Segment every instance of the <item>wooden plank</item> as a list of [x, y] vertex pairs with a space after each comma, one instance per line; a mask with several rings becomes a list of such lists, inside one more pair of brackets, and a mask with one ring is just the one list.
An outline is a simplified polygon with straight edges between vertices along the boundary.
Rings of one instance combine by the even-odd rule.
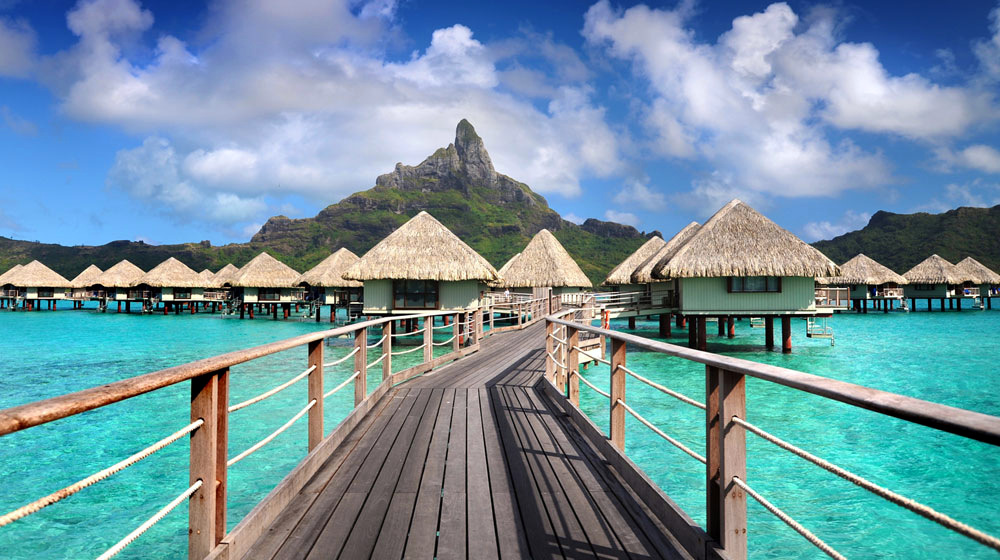
[[[362, 473], [378, 473], [371, 482], [367, 476], [357, 476], [348, 491], [366, 495], [364, 503], [353, 522], [353, 527], [343, 545], [343, 554], [348, 558], [364, 558], [370, 556], [378, 538], [395, 488], [413, 443], [415, 434], [424, 417], [434, 418], [430, 410], [432, 391], [416, 391], [416, 401], [407, 418], [400, 429], [385, 458], [380, 465], [371, 460], [367, 461]], [[322, 534], [314, 550], [322, 553], [319, 557], [332, 557], [339, 551], [340, 541], [334, 546], [326, 547]], [[328, 524], [323, 533], [330, 529]]]
[[410, 527], [410, 532], [404, 552], [404, 558], [429, 558], [433, 556], [437, 539], [436, 535], [438, 523], [448, 441], [456, 390], [444, 390], [420, 483]]
[[498, 558], [499, 556], [494, 519], [491, 487], [485, 447], [485, 439], [480, 400], [479, 389], [467, 389], [466, 452], [467, 470], [467, 507], [468, 553], [470, 558]]
[[466, 472], [467, 434], [466, 424], [467, 420], [467, 404], [468, 392], [464, 390], [457, 390], [455, 396], [442, 490], [440, 522], [437, 551], [437, 557], [444, 559], [456, 559], [466, 558], [467, 552]]
[[375, 426], [367, 432], [338, 470], [336, 474], [289, 536], [287, 540], [273, 557], [277, 559], [292, 558], [301, 558], [307, 550], [311, 549], [322, 529], [327, 523], [346, 492], [347, 488], [371, 451], [384, 432], [394, 433], [405, 418], [412, 403], [412, 399], [405, 399], [407, 391], [401, 389], [392, 397], [392, 407]]
[[316, 403], [308, 412], [308, 451], [313, 450], [322, 440], [325, 434], [324, 427], [324, 372], [323, 367], [324, 353], [323, 340], [308, 343], [308, 366], [315, 368], [308, 376], [307, 401], [315, 399]]
[[[538, 489], [533, 483], [530, 471], [521, 450], [521, 445], [515, 432], [514, 419], [509, 411], [510, 406], [504, 397], [505, 388], [493, 387], [489, 391], [494, 418], [499, 430], [500, 442], [502, 444], [516, 496], [516, 500], [525, 531], [525, 539], [532, 558], [564, 558], [555, 538], [552, 525]], [[505, 538], [501, 534], [501, 543]]]
[[525, 531], [518, 508], [514, 487], [501, 443], [499, 431], [493, 412], [490, 393], [487, 388], [482, 387], [478, 389], [484, 437], [484, 450], [486, 457], [494, 515], [494, 522], [499, 548], [500, 557], [505, 559], [524, 558], [530, 554], [525, 536]]

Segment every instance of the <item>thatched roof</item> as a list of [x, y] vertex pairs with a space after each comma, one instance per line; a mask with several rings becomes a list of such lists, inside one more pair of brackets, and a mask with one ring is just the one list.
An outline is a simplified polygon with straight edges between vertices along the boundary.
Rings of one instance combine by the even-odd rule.
[[478, 280], [492, 283], [499, 280], [498, 272], [489, 262], [428, 213], [420, 212], [377, 244], [345, 272], [344, 278], [352, 280], [403, 279], [449, 281]]
[[632, 283], [632, 273], [644, 262], [659, 251], [666, 243], [661, 237], [655, 236], [649, 239], [640, 247], [611, 271], [602, 285], [624, 285]]
[[776, 224], [740, 200], [733, 200], [711, 217], [677, 252], [667, 263], [654, 269], [654, 277], [667, 278], [745, 276], [786, 276], [811, 277], [839, 275], [839, 267], [819, 251]]
[[204, 281], [206, 281], [206, 286], [210, 286], [213, 285], [212, 281], [214, 274], [208, 269], [204, 269], [198, 273], [199, 277]]
[[701, 226], [696, 222], [692, 222], [683, 228], [669, 240], [655, 253], [639, 264], [633, 272], [631, 278], [632, 283], [642, 284], [660, 281], [665, 279], [654, 277], [653, 271], [665, 265], [690, 238], [699, 231]]
[[311, 269], [300, 276], [296, 281], [296, 285], [305, 285], [320, 287], [361, 287], [363, 283], [344, 279], [343, 274], [349, 267], [359, 260], [358, 256], [346, 248], [340, 248]]
[[840, 266], [841, 270], [841, 276], [824, 278], [822, 283], [838, 285], [878, 285], [890, 283], [894, 283], [903, 285], [908, 283], [905, 277], [894, 272], [890, 269], [863, 254], [859, 254]]
[[227, 284], [232, 285], [232, 281], [239, 272], [240, 269], [231, 263], [226, 265], [214, 274], [212, 278], [212, 287], [221, 287]]
[[204, 287], [210, 283], [202, 279], [200, 275], [176, 258], [170, 257], [142, 276], [137, 283], [159, 288], [165, 287], [182, 288]]
[[262, 252], [249, 262], [236, 273], [232, 280], [231, 285], [235, 287], [278, 288], [295, 286], [296, 281], [301, 274], [266, 253]]
[[71, 287], [76, 288], [86, 288], [95, 284], [96, 280], [102, 273], [101, 269], [92, 264], [85, 269], [71, 281]]
[[979, 262], [971, 257], [967, 257], [955, 265], [957, 271], [964, 281], [968, 281], [977, 284], [989, 284], [993, 285], [1000, 284], [1000, 275], [983, 265]]
[[9, 269], [5, 272], [0, 275], [0, 285], [4, 285], [7, 284], [6, 278], [12, 274], [16, 271], [23, 267], [23, 265], [19, 264]]
[[94, 281], [92, 285], [99, 285], [111, 288], [125, 288], [137, 286], [138, 281], [145, 273], [144, 271], [127, 260], [122, 260], [98, 276]]
[[25, 287], [67, 288], [71, 286], [69, 281], [40, 262], [35, 260], [30, 263], [14, 270], [13, 269], [5, 275], [4, 283], [19, 287]]
[[912, 268], [903, 275], [911, 284], [958, 284], [963, 282], [954, 265], [936, 254], [934, 254], [919, 264]]
[[553, 234], [546, 229], [542, 229], [532, 239], [522, 252], [515, 256], [503, 268], [499, 285], [505, 287], [592, 287], [592, 283]]

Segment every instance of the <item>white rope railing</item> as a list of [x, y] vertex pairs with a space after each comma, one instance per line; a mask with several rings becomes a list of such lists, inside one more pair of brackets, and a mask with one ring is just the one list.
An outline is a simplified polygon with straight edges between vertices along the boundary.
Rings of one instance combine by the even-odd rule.
[[551, 338], [557, 342], [561, 345], [563, 345], [567, 344], [567, 340], [554, 336], [554, 334], [549, 334], [547, 335], [550, 339]]
[[644, 377], [639, 375], [633, 371], [624, 366], [618, 365], [622, 370], [636, 379], [654, 388], [679, 400], [703, 410], [706, 410], [706, 405], [682, 394], [667, 388]]
[[379, 358], [375, 360], [371, 363], [367, 364], [366, 369], [369, 369], [376, 365], [385, 359], [388, 355], [389, 354], [383, 353]]
[[393, 337], [410, 336], [422, 333], [426, 330], [426, 327], [414, 331], [403, 333], [395, 333], [391, 335]]
[[203, 484], [202, 480], [198, 479], [195, 483], [147, 520], [136, 529], [102, 554], [96, 560], [107, 560], [118, 554], [150, 528], [161, 520], [178, 506], [193, 495]]
[[64, 488], [14, 510], [0, 517], [0, 527], [4, 526], [62, 500], [102, 480], [127, 468], [178, 440], [204, 424], [204, 419], [198, 419], [180, 430], [133, 455], [107, 468]]
[[447, 344], [453, 341], [456, 337], [454, 334], [453, 336], [446, 340], [441, 342], [432, 342], [433, 347], [434, 346], [442, 346]]
[[233, 458], [228, 460], [227, 467], [230, 467], [257, 451], [291, 426], [315, 405], [318, 400], [312, 399], [307, 406], [300, 411], [282, 426], [268, 436]]
[[707, 459], [689, 448], [682, 443], [668, 435], [655, 426], [639, 414], [622, 400], [618, 399], [616, 404], [621, 404], [632, 416], [670, 443], [679, 449], [703, 464], [707, 464]]
[[453, 324], [443, 324], [436, 326], [431, 326], [432, 330], [438, 330], [446, 328], [453, 328]]
[[925, 505], [871, 482], [864, 478], [805, 451], [785, 441], [738, 417], [733, 416], [732, 421], [775, 445], [800, 457], [882, 498], [939, 524], [946, 528], [970, 538], [992, 549], [1000, 551], [1000, 539], [958, 521]]
[[406, 354], [422, 349], [422, 348], [426, 345], [422, 344], [409, 350], [397, 352], [392, 352], [391, 355], [396, 356]]
[[365, 347], [368, 349], [373, 349], [377, 347], [382, 344], [385, 340], [387, 335], [383, 335], [381, 339], [374, 343]]
[[591, 356], [590, 354], [586, 354], [587, 351], [582, 348], [578, 346], [573, 346], [572, 348], [583, 354], [588, 358], [603, 364], [611, 366], [611, 361], [603, 359], [597, 356]]
[[733, 477], [733, 482], [759, 503], [765, 508], [823, 552], [832, 558], [839, 560], [846, 560], [846, 557], [839, 553], [810, 531], [800, 524], [779, 508], [771, 503], [766, 499], [746, 484], [744, 481], [737, 477]]
[[606, 398], [610, 398], [610, 394], [600, 389], [594, 385], [588, 380], [583, 376], [578, 374], [577, 378], [596, 392], [600, 394]]
[[337, 392], [343, 388], [360, 375], [360, 371], [356, 371], [343, 382], [336, 387], [324, 394], [323, 397], [325, 399], [330, 396]]
[[558, 361], [558, 359], [551, 353], [549, 352], [545, 352], [548, 356], [558, 367], [566, 369], [564, 368], [568, 367], [564, 364]]
[[342, 363], [360, 351], [361, 347], [356, 345], [351, 352], [344, 356], [339, 359], [332, 362], [323, 364], [324, 367], [330, 367], [338, 365]]
[[316, 368], [316, 365], [310, 367], [299, 375], [284, 383], [276, 387], [257, 396], [237, 404], [228, 407], [228, 412], [231, 413], [266, 399], [289, 387], [313, 372]]

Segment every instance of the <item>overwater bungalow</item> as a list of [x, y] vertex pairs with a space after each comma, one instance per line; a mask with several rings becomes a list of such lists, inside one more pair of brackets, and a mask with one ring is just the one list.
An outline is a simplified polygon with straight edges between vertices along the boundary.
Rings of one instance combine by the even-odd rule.
[[298, 304], [304, 301], [304, 291], [295, 284], [301, 274], [263, 251], [235, 273], [228, 284], [232, 286], [230, 297], [237, 299], [240, 310], [240, 317], [244, 318], [248, 310], [250, 314], [250, 319], [254, 318], [254, 305], [259, 311], [270, 312], [273, 318], [277, 319], [277, 311], [280, 304], [285, 319], [289, 317], [292, 304]]
[[985, 304], [987, 309], [992, 309], [992, 297], [997, 294], [1000, 287], [1000, 275], [971, 257], [967, 257], [955, 265], [956, 269], [963, 280], [963, 294], [978, 298], [980, 308]]
[[6, 309], [8, 305], [16, 295], [16, 291], [12, 285], [6, 282], [6, 278], [24, 266], [18, 263], [0, 275], [0, 309]]
[[[659, 266], [666, 264], [676, 253], [701, 227], [697, 222], [691, 222], [660, 247], [658, 251], [641, 262], [631, 273], [631, 282], [636, 285], [643, 285], [650, 304], [647, 313], [659, 313], [659, 334], [664, 337], [670, 337], [670, 327], [669, 323], [672, 312], [678, 308], [678, 296], [677, 287], [673, 279], [661, 279], [653, 276], [653, 270]], [[686, 319], [678, 315], [678, 327], [686, 327]], [[629, 318], [629, 328], [635, 329], [634, 317]]]
[[592, 288], [593, 284], [553, 234], [548, 229], [541, 229], [523, 250], [512, 258], [501, 268], [499, 286], [515, 293], [530, 294], [534, 297], [543, 297], [542, 292], [561, 297], [565, 300], [587, 288]]
[[908, 283], [907, 279], [863, 254], [859, 254], [840, 266], [841, 270], [841, 276], [826, 279], [827, 285], [849, 287], [849, 297], [855, 311], [867, 313], [870, 300], [876, 309], [881, 309], [886, 312], [895, 307], [896, 302], [903, 302], [904, 291], [902, 287]]
[[659, 251], [666, 243], [661, 237], [655, 236], [650, 238], [641, 246], [614, 268], [610, 272], [605, 280], [601, 285], [611, 287], [613, 292], [619, 294], [631, 294], [646, 295], [647, 285], [640, 283], [634, 283], [632, 279], [633, 273], [642, 263], [646, 261]]
[[91, 298], [92, 294], [91, 288], [103, 271], [95, 265], [91, 264], [75, 277], [71, 280], [72, 298], [74, 301], [74, 308], [82, 307], [83, 302]]
[[141, 303], [148, 298], [148, 294], [136, 288], [138, 281], [146, 272], [127, 260], [123, 260], [101, 273], [94, 281], [92, 298], [100, 302], [100, 310], [106, 310], [108, 302], [116, 301], [118, 313], [122, 308], [124, 302], [126, 314], [131, 311], [131, 302], [137, 302]]
[[923, 299], [927, 300], [928, 311], [932, 310], [932, 300], [936, 299], [940, 301], [940, 310], [945, 310], [945, 301], [949, 301], [949, 307], [953, 308], [957, 299], [959, 311], [961, 307], [961, 292], [958, 287], [964, 282], [954, 265], [936, 254], [934, 254], [912, 268], [903, 275], [908, 282], [904, 289], [904, 296], [912, 300], [912, 309], [916, 310], [916, 300]]
[[381, 241], [351, 266], [343, 276], [345, 279], [363, 282], [364, 315], [406, 314], [424, 310], [444, 310], [465, 311], [478, 307], [487, 285], [500, 280], [497, 270], [484, 258], [428, 213], [420, 212]]
[[767, 347], [773, 347], [773, 320], [780, 317], [782, 328], [782, 348], [784, 352], [791, 352], [791, 317], [808, 318], [807, 336], [833, 336], [828, 328], [815, 328], [814, 319], [822, 315], [815, 306], [815, 277], [840, 275], [839, 267], [819, 251], [776, 224], [740, 200], [733, 200], [721, 209], [693, 234], [669, 259], [654, 266], [652, 276], [661, 279], [674, 279], [678, 284], [678, 311], [695, 323], [689, 330], [689, 342], [699, 348], [705, 348], [705, 321], [708, 316], [719, 317], [719, 331], [723, 333], [723, 320], [727, 321], [732, 336], [734, 318], [764, 318]]
[[149, 297], [144, 303], [144, 311], [151, 311], [160, 304], [165, 314], [172, 310], [178, 313], [186, 306], [192, 314], [196, 312], [199, 305], [205, 301], [205, 288], [211, 283], [176, 258], [170, 257], [145, 274], [137, 281], [137, 285], [141, 290], [149, 292]]
[[359, 258], [356, 254], [345, 248], [340, 248], [311, 269], [303, 274], [296, 280], [296, 285], [306, 288], [306, 300], [316, 307], [315, 312], [318, 322], [320, 314], [319, 306], [330, 305], [330, 321], [334, 320], [336, 313], [336, 308], [341, 307], [347, 310], [349, 318], [352, 314], [352, 306], [360, 313], [363, 294], [362, 290], [363, 284], [357, 281], [344, 279], [343, 275]]
[[26, 265], [13, 268], [4, 275], [2, 283], [4, 306], [15, 310], [19, 303], [24, 310], [40, 310], [43, 302], [47, 303], [49, 309], [56, 309], [57, 301], [69, 299], [71, 295], [71, 286], [69, 281], [40, 262], [35, 260]]

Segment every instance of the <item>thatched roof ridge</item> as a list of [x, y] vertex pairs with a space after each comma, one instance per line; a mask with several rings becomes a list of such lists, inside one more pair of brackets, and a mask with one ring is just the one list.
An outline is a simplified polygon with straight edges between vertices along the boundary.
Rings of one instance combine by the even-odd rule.
[[167, 287], [184, 288], [205, 287], [209, 282], [204, 281], [198, 273], [174, 257], [170, 257], [142, 276], [137, 283], [159, 288]]
[[964, 281], [969, 281], [975, 284], [989, 284], [993, 285], [1000, 284], [1000, 275], [971, 257], [967, 257], [955, 265], [957, 271]]
[[659, 251], [666, 243], [660, 236], [654, 236], [649, 239], [634, 252], [613, 269], [608, 275], [602, 285], [624, 285], [632, 283], [632, 276], [636, 269], [644, 262]]
[[20, 264], [17, 264], [12, 267], [0, 275], [0, 285], [7, 285], [6, 278], [24, 266]]
[[10, 272], [4, 280], [4, 284], [10, 284], [17, 287], [25, 287], [67, 288], [71, 286], [69, 281], [37, 260], [34, 260], [30, 263]]
[[655, 253], [638, 265], [631, 275], [632, 282], [636, 284], [645, 284], [665, 280], [655, 276], [654, 271], [667, 263], [688, 240], [700, 229], [701, 225], [696, 222], [691, 222], [683, 228], [669, 240]]
[[204, 269], [198, 273], [199, 277], [206, 282], [206, 286], [213, 286], [213, 281], [214, 273], [208, 269]]
[[232, 278], [231, 286], [238, 287], [273, 288], [293, 287], [301, 274], [265, 252], [262, 252], [240, 269], [238, 273]]
[[226, 284], [232, 284], [233, 279], [240, 269], [233, 264], [229, 263], [214, 274], [212, 278], [212, 287], [221, 287]]
[[125, 288], [137, 286], [138, 281], [145, 273], [144, 271], [127, 260], [123, 260], [105, 271], [96, 278], [92, 285], [99, 285], [110, 288]]
[[310, 286], [325, 287], [361, 287], [363, 283], [343, 278], [343, 273], [359, 259], [357, 255], [345, 248], [340, 248], [311, 269], [300, 276], [296, 281], [296, 285], [306, 284]]
[[654, 270], [654, 277], [667, 278], [744, 276], [784, 276], [807, 277], [836, 276], [840, 274], [839, 267], [822, 253], [764, 216], [740, 200], [735, 199], [718, 211], [677, 252], [668, 262]]
[[859, 254], [840, 265], [841, 271], [841, 276], [823, 278], [824, 283], [838, 285], [878, 285], [892, 283], [903, 285], [908, 283], [906, 278], [863, 254]]
[[95, 265], [91, 264], [74, 278], [71, 282], [71, 287], [76, 288], [86, 288], [94, 285], [96, 280], [102, 273], [101, 269]]
[[427, 212], [422, 211], [390, 234], [370, 250], [345, 272], [343, 278], [351, 280], [403, 279], [449, 281], [476, 280], [490, 282], [500, 280], [497, 271], [489, 262]]
[[500, 286], [507, 287], [592, 287], [592, 283], [557, 239], [548, 229], [541, 229], [521, 252], [505, 265], [501, 278]]
[[954, 265], [936, 254], [934, 254], [912, 268], [902, 275], [912, 284], [958, 284], [963, 282]]

